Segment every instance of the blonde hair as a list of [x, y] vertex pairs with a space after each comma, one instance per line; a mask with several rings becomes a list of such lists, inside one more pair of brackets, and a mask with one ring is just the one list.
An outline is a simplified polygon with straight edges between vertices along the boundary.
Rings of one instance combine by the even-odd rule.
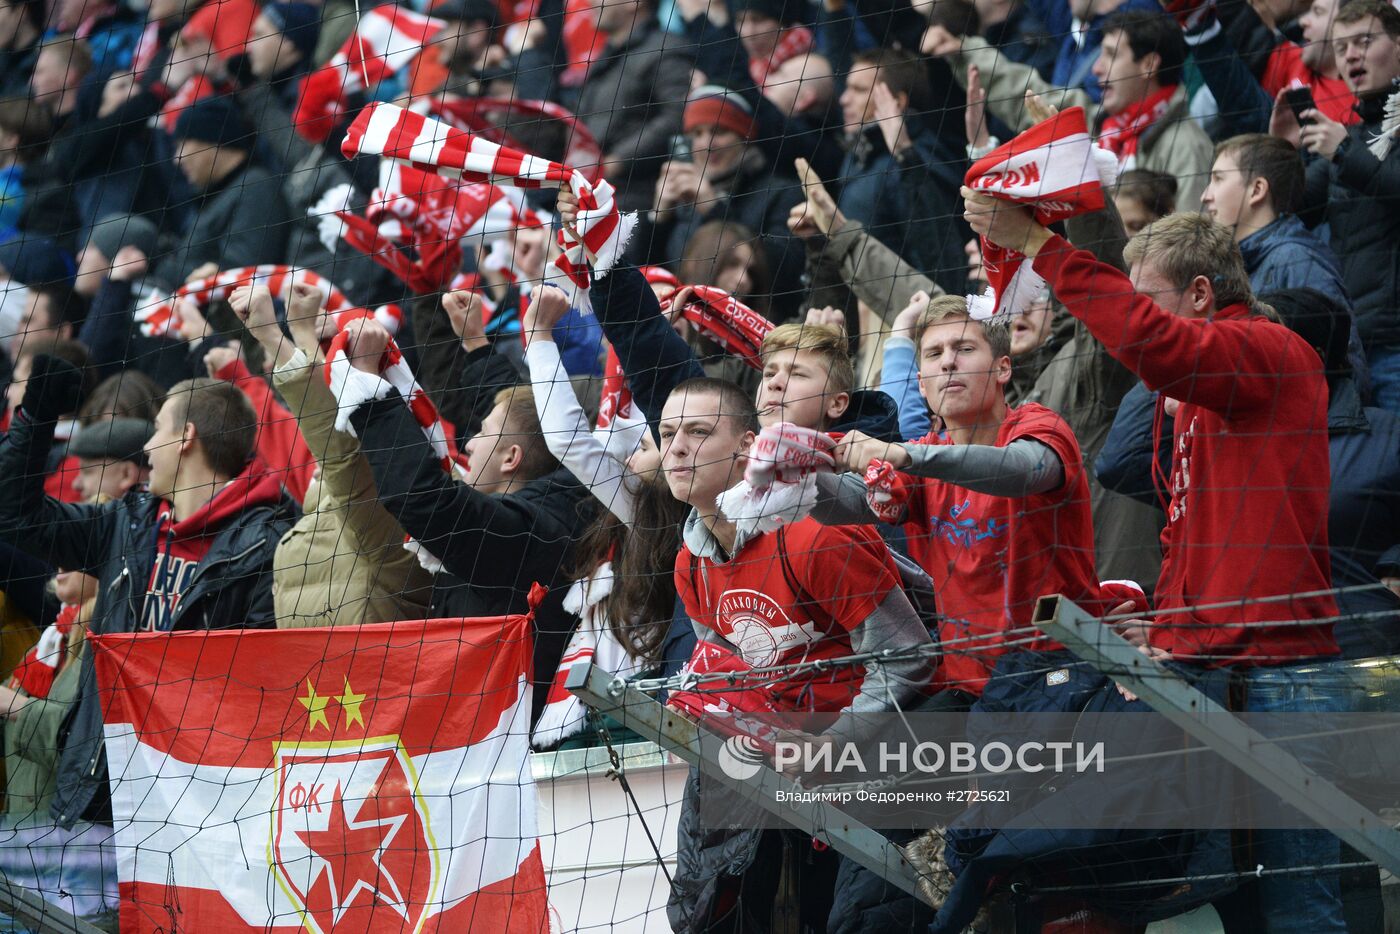
[[994, 359], [1011, 356], [1011, 336], [1009, 324], [985, 320], [977, 321], [969, 316], [966, 299], [960, 296], [944, 295], [931, 300], [913, 329], [913, 337], [917, 353], [927, 329], [951, 318], [961, 318], [978, 325], [989, 345]]
[[1252, 291], [1241, 253], [1230, 230], [1202, 214], [1183, 212], [1167, 216], [1150, 224], [1129, 240], [1123, 251], [1125, 261], [1130, 267], [1146, 261], [1176, 289], [1186, 289], [1197, 276], [1206, 276], [1211, 282], [1217, 307], [1243, 303], [1255, 307]]
[[853, 391], [855, 385], [855, 374], [846, 333], [835, 326], [789, 322], [775, 328], [764, 337], [760, 354], [765, 363], [772, 354], [785, 350], [801, 350], [811, 352], [824, 360], [828, 373], [825, 394], [836, 394]]

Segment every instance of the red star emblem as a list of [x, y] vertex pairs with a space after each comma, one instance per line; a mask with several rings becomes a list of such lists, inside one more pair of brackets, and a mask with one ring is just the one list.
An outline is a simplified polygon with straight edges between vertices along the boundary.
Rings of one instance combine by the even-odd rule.
[[289, 894], [305, 909], [307, 929], [323, 934], [363, 934], [383, 930], [416, 930], [431, 901], [433, 862], [424, 815], [419, 808], [399, 751], [391, 747], [340, 752], [291, 747], [279, 751], [279, 794], [274, 841], [274, 864]]
[[383, 854], [405, 820], [405, 815], [382, 817], [365, 815], [366, 811], [377, 811], [375, 799], [368, 799], [361, 804], [354, 819], [349, 818], [345, 809], [341, 786], [337, 783], [326, 829], [295, 832], [309, 849], [325, 863], [323, 870], [313, 881], [313, 888], [320, 886], [323, 880], [330, 886], [328, 903], [332, 916], [332, 925], [337, 924], [363, 891], [372, 902], [376, 897], [408, 919], [408, 915], [400, 887], [382, 862]]

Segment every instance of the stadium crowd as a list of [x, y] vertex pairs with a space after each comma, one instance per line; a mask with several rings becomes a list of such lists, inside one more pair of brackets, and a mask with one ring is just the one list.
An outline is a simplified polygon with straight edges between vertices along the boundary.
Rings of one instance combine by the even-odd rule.
[[[0, 453], [0, 661], [6, 792], [0, 870], [100, 918], [114, 906], [101, 704], [84, 633], [337, 625], [526, 612], [533, 583], [550, 587], [535, 613], [533, 742], [539, 750], [598, 742], [598, 731], [562, 684], [571, 664], [590, 659], [629, 678], [798, 665], [761, 688], [678, 692], [671, 703], [690, 712], [828, 713], [833, 737], [877, 710], [1130, 710], [1141, 704], [1031, 625], [1037, 598], [1059, 593], [1101, 616], [1145, 654], [1249, 711], [1349, 710], [1348, 661], [1400, 654], [1400, 9], [1377, 0], [733, 0], [408, 0], [400, 4], [234, 0], [0, 0], [0, 360], [8, 386]], [[793, 832], [700, 828], [701, 785], [691, 774], [668, 915], [675, 931], [961, 930], [1009, 872], [1110, 862], [1179, 877], [1220, 837], [1090, 847], [1049, 834], [997, 863], [987, 834], [953, 826], [936, 841], [955, 884], [941, 914]], [[1125, 908], [1084, 899], [1041, 905], [1046, 924], [1079, 911], [1089, 930], [1137, 930], [1151, 918], [1214, 901], [1228, 931], [1382, 931], [1378, 875], [1325, 831], [1257, 831], [1231, 863], [1313, 869]], [[518, 184], [521, 168], [462, 183], [434, 173], [438, 152], [394, 162], [365, 143], [371, 108], [393, 105], [578, 171], [550, 186]], [[1104, 171], [1057, 197], [1007, 195], [1006, 153], [1071, 145], [1073, 116]], [[612, 197], [627, 236], [605, 255], [581, 232], [597, 197]], [[554, 275], [564, 247], [581, 239], [586, 290]], [[885, 649], [896, 661], [800, 667]]]

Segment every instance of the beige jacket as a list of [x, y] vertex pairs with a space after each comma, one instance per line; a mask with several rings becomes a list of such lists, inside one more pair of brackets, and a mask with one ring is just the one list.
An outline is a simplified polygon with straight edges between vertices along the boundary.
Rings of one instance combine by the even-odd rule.
[[[1031, 90], [1055, 107], [1083, 106], [1091, 128], [1096, 131], [1105, 115], [1082, 89], [1054, 88], [1031, 67], [1011, 61], [981, 38], [969, 37], [964, 40], [962, 53], [949, 57], [949, 63], [959, 81], [965, 83], [968, 65], [976, 65], [987, 93], [988, 110], [1019, 133], [1033, 124], [1024, 107], [1025, 91]], [[1214, 157], [1214, 146], [1207, 135], [1189, 115], [1189, 101], [1183, 84], [1177, 90], [1164, 117], [1144, 132], [1133, 167], [1173, 175], [1178, 181], [1177, 209], [1193, 211], [1198, 208]]]
[[353, 437], [333, 430], [337, 403], [321, 376], [320, 366], [310, 365], [305, 353], [299, 349], [290, 361], [274, 370], [273, 383], [298, 421], [303, 438], [318, 463], [318, 474], [304, 500], [304, 516], [281, 539], [274, 558], [274, 601], [279, 628], [344, 625], [424, 618], [428, 612], [433, 578], [404, 546], [405, 532], [380, 503], [370, 467]]

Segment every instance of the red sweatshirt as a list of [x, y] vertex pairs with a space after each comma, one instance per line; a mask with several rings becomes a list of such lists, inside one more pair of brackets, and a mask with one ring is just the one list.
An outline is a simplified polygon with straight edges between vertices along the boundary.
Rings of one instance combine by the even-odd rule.
[[[708, 627], [737, 649], [745, 664], [753, 668], [841, 657], [852, 653], [851, 632], [865, 623], [888, 593], [899, 585], [898, 571], [883, 542], [871, 527], [828, 527], [807, 519], [752, 539], [724, 564], [696, 556], [683, 544], [675, 562], [675, 584], [688, 616], [698, 625]], [[814, 672], [775, 680], [762, 701], [787, 711], [841, 711], [859, 692], [864, 670], [854, 666], [837, 666], [827, 673]], [[789, 560], [785, 569], [782, 548]]]
[[1153, 389], [1179, 401], [1171, 476], [1171, 500], [1162, 541], [1165, 555], [1155, 597], [1158, 610], [1193, 609], [1158, 618], [1151, 642], [1178, 657], [1214, 666], [1287, 664], [1291, 660], [1338, 654], [1330, 622], [1307, 622], [1336, 616], [1336, 603], [1328, 594], [1220, 607], [1210, 605], [1328, 590], [1331, 586], [1327, 531], [1330, 467], [1327, 427], [1328, 391], [1317, 353], [1290, 330], [1234, 304], [1203, 320], [1176, 316], [1135, 292], [1127, 276], [1055, 236], [1033, 263], [1061, 301], [1114, 356]]

